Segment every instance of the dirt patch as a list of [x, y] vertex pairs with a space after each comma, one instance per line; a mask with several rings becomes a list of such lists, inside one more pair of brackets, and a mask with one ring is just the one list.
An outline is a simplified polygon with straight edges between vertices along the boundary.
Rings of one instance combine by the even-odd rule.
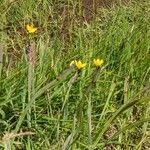
[[83, 2], [83, 8], [85, 19], [87, 22], [90, 22], [92, 19], [94, 15], [96, 15], [99, 8], [110, 8], [113, 2], [111, 1], [113, 0], [83, 0], [82, 4]]
[[[99, 15], [98, 12], [99, 9], [103, 8], [110, 9], [113, 5], [122, 4], [126, 4], [130, 1], [128, 0], [123, 0], [119, 2], [117, 1], [119, 0], [113, 0], [115, 1], [109, 0], [82, 0], [81, 3], [82, 4], [77, 4], [77, 2], [74, 3], [76, 4], [68, 5], [67, 5], [62, 8], [61, 9], [62, 24], [60, 32], [61, 37], [64, 43], [68, 43], [67, 42], [69, 39], [70, 34], [69, 33], [69, 29], [72, 29], [74, 25], [84, 24], [83, 23], [85, 22], [90, 23], [93, 19], [94, 17]], [[79, 16], [79, 12], [81, 12], [80, 14]]]

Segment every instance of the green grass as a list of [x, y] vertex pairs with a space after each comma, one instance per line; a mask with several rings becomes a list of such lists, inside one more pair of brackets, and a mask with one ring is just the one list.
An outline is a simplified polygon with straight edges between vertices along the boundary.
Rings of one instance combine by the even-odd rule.
[[[81, 5], [77, 2], [68, 1], [40, 0], [34, 1], [30, 0], [26, 1], [17, 0], [12, 2], [2, 0], [0, 7], [0, 16], [1, 20], [0, 25], [0, 149], [27, 149], [25, 150], [71, 149], [75, 150], [79, 149], [97, 149], [102, 150], [109, 147], [115, 150], [125, 150], [132, 149], [136, 150], [149, 149], [150, 145], [149, 141], [150, 137], [150, 84], [149, 80], [150, 74], [150, 67], [149, 63], [150, 53], [150, 9], [149, 11], [150, 4], [148, 0], [146, 1], [133, 2], [126, 6], [115, 6], [110, 9], [100, 9], [99, 13], [102, 17], [95, 16], [93, 20], [88, 24], [84, 23], [79, 19], [82, 14]], [[69, 21], [69, 39], [64, 43], [61, 37], [60, 33], [63, 17], [58, 15], [62, 7], [71, 6]], [[80, 71], [69, 65], [72, 60], [80, 60], [88, 65]], [[29, 23], [34, 23], [38, 30], [32, 35], [28, 34], [24, 26]], [[93, 58], [99, 58], [105, 60], [101, 70], [97, 70], [93, 63]], [[29, 60], [29, 55], [33, 56], [33, 60]]]

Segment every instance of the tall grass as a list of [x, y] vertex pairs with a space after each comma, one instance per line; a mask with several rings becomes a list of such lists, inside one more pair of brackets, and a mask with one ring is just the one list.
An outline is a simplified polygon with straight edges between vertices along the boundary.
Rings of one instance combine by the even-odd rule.
[[[60, 2], [44, 0], [45, 1], [3, 1], [0, 6], [1, 11], [0, 34], [0, 119], [0, 145], [1, 149], [28, 149], [43, 150], [54, 149], [99, 149], [101, 150], [109, 148], [114, 149], [142, 149], [149, 149], [149, 143], [150, 99], [149, 93], [150, 91], [149, 81], [150, 73], [149, 61], [150, 55], [150, 24], [149, 7], [150, 5], [148, 1], [132, 2], [125, 6], [115, 6], [108, 10], [103, 8], [99, 9], [99, 13], [102, 17], [95, 16], [90, 23], [84, 23], [79, 19], [82, 14], [81, 4], [69, 0]], [[58, 15], [61, 7], [70, 7], [68, 18], [68, 38], [66, 42], [62, 40], [60, 33], [63, 17]], [[76, 67], [70, 67], [69, 63], [73, 60], [80, 60], [86, 64], [86, 67], [78, 71]], [[30, 35], [25, 29], [25, 25], [32, 23], [39, 29], [34, 34]], [[102, 68], [97, 69], [93, 63], [93, 58], [99, 58], [105, 60]], [[76, 16], [78, 19], [72, 20], [71, 16]]]

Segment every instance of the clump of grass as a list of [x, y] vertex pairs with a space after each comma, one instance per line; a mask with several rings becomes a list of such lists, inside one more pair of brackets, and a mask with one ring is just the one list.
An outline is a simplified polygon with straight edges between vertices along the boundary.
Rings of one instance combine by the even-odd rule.
[[[66, 46], [60, 37], [61, 21], [64, 18], [59, 18], [57, 12], [59, 8], [51, 2], [47, 1], [27, 1], [14, 1], [11, 3], [3, 1], [2, 6], [3, 10], [1, 16], [2, 20], [0, 28], [0, 94], [0, 147], [7, 149], [14, 149], [18, 148], [23, 149], [103, 149], [108, 147], [114, 149], [148, 149], [149, 143], [148, 139], [149, 135], [149, 116], [150, 112], [149, 107], [149, 77], [150, 71], [149, 67], [150, 41], [149, 23], [150, 19], [148, 14], [149, 8], [149, 3], [145, 1], [140, 3], [134, 2], [127, 6], [117, 6], [108, 10], [102, 8], [99, 10], [103, 15], [100, 20], [96, 15], [90, 24], [78, 24], [78, 22], [72, 23], [68, 31], [70, 38]], [[26, 24], [34, 24], [36, 29], [34, 33], [27, 33]], [[102, 58], [104, 61], [103, 67], [94, 65], [101, 64], [99, 60], [92, 61], [97, 58]], [[61, 1], [62, 5], [73, 5], [72, 1], [65, 2]], [[76, 4], [74, 7], [79, 7], [79, 11], [77, 15], [82, 15], [81, 6]], [[26, 131], [35, 135], [19, 136]], [[7, 131], [10, 137], [6, 142], [4, 136]], [[73, 66], [68, 64], [73, 60], [83, 60], [81, 61], [74, 61]], [[115, 132], [110, 132], [113, 125]], [[75, 13], [76, 11], [70, 12]]]

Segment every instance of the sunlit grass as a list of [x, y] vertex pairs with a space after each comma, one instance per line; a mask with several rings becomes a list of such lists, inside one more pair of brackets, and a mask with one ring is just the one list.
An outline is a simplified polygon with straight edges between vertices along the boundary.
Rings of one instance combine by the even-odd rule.
[[[45, 0], [46, 1], [14, 1], [10, 2], [2, 1], [0, 9], [2, 9], [0, 27], [0, 128], [0, 145], [1, 149], [28, 149], [43, 150], [54, 149], [98, 149], [102, 150], [108, 146], [114, 149], [149, 149], [149, 116], [150, 112], [149, 108], [150, 92], [149, 80], [150, 74], [149, 60], [150, 56], [150, 29], [149, 2], [132, 3], [126, 6], [117, 6], [110, 9], [100, 9], [98, 12], [102, 14], [101, 19], [96, 16], [90, 23], [84, 23], [79, 19], [69, 18], [67, 38], [65, 42], [60, 32], [62, 26], [63, 16], [58, 15], [61, 6], [71, 6], [70, 14], [78, 16], [82, 15], [81, 5], [76, 2], [68, 1], [63, 1], [57, 2]], [[34, 32], [31, 33], [26, 29], [27, 25], [34, 25]], [[77, 15], [75, 10], [79, 10]]]

